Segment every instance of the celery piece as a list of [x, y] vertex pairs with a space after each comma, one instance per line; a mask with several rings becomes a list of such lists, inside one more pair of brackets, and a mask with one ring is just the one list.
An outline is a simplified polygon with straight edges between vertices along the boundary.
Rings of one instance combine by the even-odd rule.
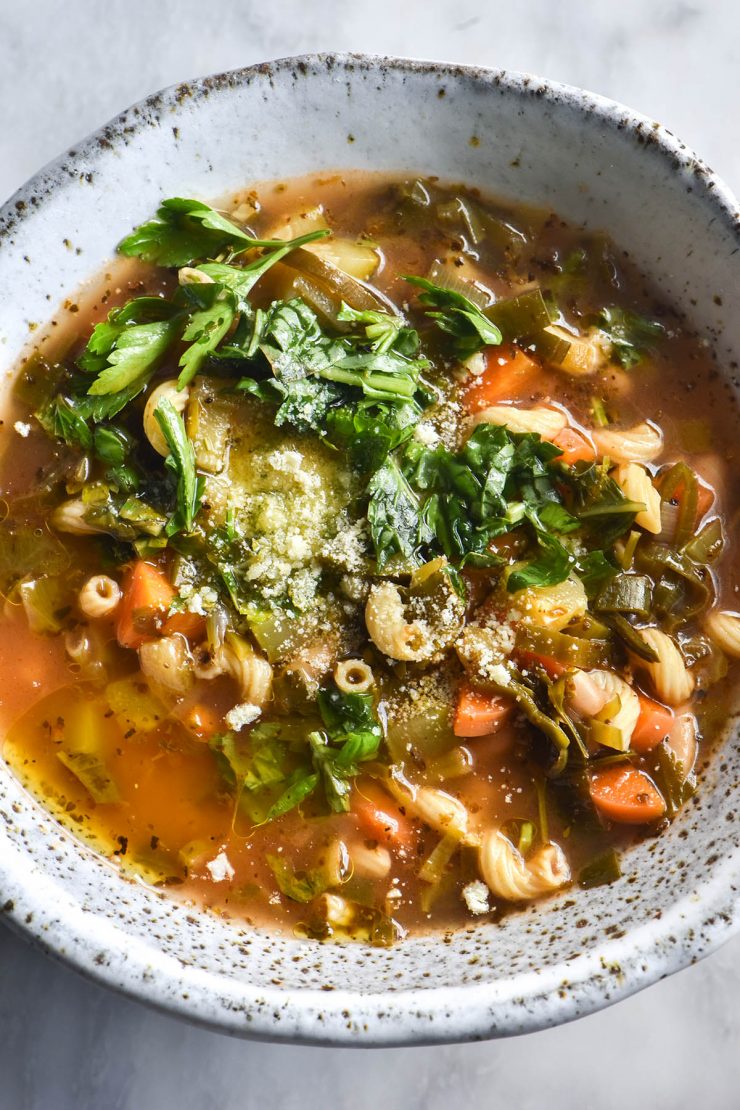
[[96, 803], [103, 804], [112, 804], [120, 801], [120, 796], [116, 785], [109, 775], [102, 760], [94, 754], [86, 752], [59, 750], [56, 754], [61, 763], [80, 781]]
[[414, 754], [426, 760], [432, 760], [443, 756], [459, 744], [453, 732], [451, 709], [446, 703], [438, 702], [429, 697], [423, 697], [408, 707], [407, 715], [400, 719], [393, 719], [388, 721], [387, 746], [394, 762], [402, 763]]
[[420, 879], [431, 884], [436, 884], [440, 881], [449, 863], [460, 846], [459, 836], [448, 834], [442, 838], [422, 864], [418, 873]]
[[599, 427], [604, 427], [609, 426], [610, 422], [603, 399], [597, 397], [593, 397], [591, 403], [591, 414], [595, 425]]

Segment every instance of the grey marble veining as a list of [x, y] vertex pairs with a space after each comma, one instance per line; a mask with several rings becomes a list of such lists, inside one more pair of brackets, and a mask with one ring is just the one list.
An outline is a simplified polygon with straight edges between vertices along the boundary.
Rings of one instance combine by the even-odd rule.
[[[0, 930], [0, 1110], [234, 1110], [254, 1106], [291, 1108], [399, 1106], [409, 1110], [465, 1107], [550, 1108], [733, 1108], [740, 1105], [740, 938], [696, 967], [583, 1022], [504, 1043], [364, 1052], [247, 1044], [191, 1027], [105, 992], [37, 954], [9, 932]], [[155, 89], [188, 77], [289, 54], [329, 48], [403, 54], [529, 70], [613, 96], [658, 119], [687, 140], [736, 190], [740, 188], [740, 147], [735, 112], [740, 13], [735, 0], [589, 0], [516, 0], [421, 0], [307, 4], [302, 0], [274, 0], [270, 5], [222, 0], [109, 0], [104, 6], [89, 0], [0, 0], [0, 102], [4, 106], [0, 156], [0, 196], [6, 197], [39, 166], [123, 107]]]

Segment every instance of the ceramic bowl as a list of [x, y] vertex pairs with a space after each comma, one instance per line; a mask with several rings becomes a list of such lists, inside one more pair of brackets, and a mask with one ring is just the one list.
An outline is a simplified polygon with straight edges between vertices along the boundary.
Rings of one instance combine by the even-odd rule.
[[[606, 229], [715, 345], [719, 369], [734, 390], [740, 346], [740, 314], [730, 310], [740, 278], [739, 214], [730, 193], [695, 156], [662, 127], [609, 100], [532, 77], [442, 64], [352, 56], [314, 56], [283, 60], [177, 86], [133, 107], [39, 173], [0, 211], [0, 363], [3, 393], [33, 324], [47, 320], [63, 300], [110, 259], [120, 238], [170, 194], [213, 199], [252, 181], [343, 168], [420, 172], [464, 181], [508, 198], [550, 207], [575, 222]], [[703, 956], [737, 930], [740, 826], [735, 807], [740, 751], [729, 742], [703, 773], [700, 790], [666, 834], [627, 853], [623, 877], [607, 889], [566, 891], [546, 904], [513, 914], [500, 925], [476, 924], [451, 936], [414, 936], [391, 950], [324, 945], [240, 927], [174, 902], [159, 892], [120, 878], [116, 871], [58, 826], [4, 768], [0, 771], [0, 904], [6, 921], [91, 978], [148, 1003], [232, 1034], [319, 1043], [370, 1045], [453, 1041], [515, 1034], [563, 1022], [608, 1005]], [[1, 432], [12, 451], [12, 431]]]

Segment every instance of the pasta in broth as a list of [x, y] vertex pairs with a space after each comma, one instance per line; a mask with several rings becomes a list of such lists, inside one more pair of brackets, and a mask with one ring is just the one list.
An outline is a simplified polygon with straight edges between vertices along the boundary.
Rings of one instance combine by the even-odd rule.
[[508, 207], [434, 181], [339, 175], [259, 187], [215, 209], [195, 200], [172, 199], [119, 246], [125, 261], [51, 329], [19, 369], [2, 482], [8, 512], [0, 527], [0, 660], [16, 663], [18, 682], [1, 696], [5, 759], [60, 818], [92, 842], [123, 871], [242, 920], [289, 926], [304, 935], [391, 944], [410, 929], [492, 917], [573, 883], [589, 886], [619, 879], [621, 851], [638, 836], [659, 834], [696, 788], [697, 752], [721, 722], [740, 645], [732, 548], [735, 413], [706, 348], [606, 238], [569, 227], [548, 213]]

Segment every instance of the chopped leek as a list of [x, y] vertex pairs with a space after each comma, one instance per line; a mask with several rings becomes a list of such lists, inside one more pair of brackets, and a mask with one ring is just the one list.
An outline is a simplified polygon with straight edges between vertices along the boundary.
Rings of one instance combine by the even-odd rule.
[[615, 576], [603, 586], [595, 601], [595, 609], [609, 613], [631, 613], [646, 618], [650, 613], [652, 601], [652, 582], [646, 575], [622, 573]]

